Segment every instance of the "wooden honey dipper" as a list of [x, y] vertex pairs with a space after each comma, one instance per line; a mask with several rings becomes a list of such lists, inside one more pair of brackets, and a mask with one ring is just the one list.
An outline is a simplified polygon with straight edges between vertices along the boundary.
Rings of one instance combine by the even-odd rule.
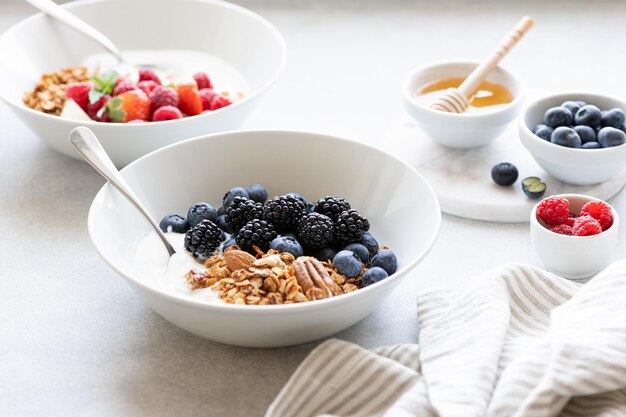
[[517, 24], [514, 28], [502, 41], [489, 57], [474, 69], [458, 88], [452, 88], [445, 91], [431, 107], [436, 110], [453, 113], [462, 113], [468, 108], [470, 99], [480, 85], [489, 75], [508, 52], [512, 49], [534, 24], [534, 20], [528, 16], [524, 16]]

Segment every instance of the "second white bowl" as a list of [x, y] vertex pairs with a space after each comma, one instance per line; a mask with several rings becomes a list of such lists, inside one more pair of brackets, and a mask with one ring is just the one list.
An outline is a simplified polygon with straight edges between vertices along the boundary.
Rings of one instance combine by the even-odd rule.
[[524, 91], [524, 85], [520, 78], [512, 72], [501, 67], [496, 67], [488, 80], [504, 85], [511, 93], [514, 98], [511, 103], [478, 113], [448, 113], [432, 109], [427, 105], [416, 100], [415, 95], [418, 90], [425, 85], [438, 80], [455, 77], [467, 77], [480, 62], [464, 61], [458, 62], [446, 62], [433, 64], [415, 69], [405, 76], [402, 86], [403, 103], [406, 111], [416, 120], [419, 125], [435, 142], [448, 147], [465, 149], [483, 146], [496, 139], [517, 116], [523, 103]]

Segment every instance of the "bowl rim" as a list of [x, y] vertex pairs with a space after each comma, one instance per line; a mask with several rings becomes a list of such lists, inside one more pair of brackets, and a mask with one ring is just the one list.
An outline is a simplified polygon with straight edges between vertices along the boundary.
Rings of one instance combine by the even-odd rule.
[[[88, 127], [105, 125], [118, 129], [125, 125], [135, 129], [147, 126], [158, 126], [166, 123], [171, 124], [184, 122], [191, 118], [207, 118], [214, 114], [219, 114], [231, 108], [238, 107], [258, 97], [273, 85], [282, 73], [286, 65], [288, 53], [285, 40], [280, 32], [273, 24], [256, 12], [238, 5], [221, 0], [184, 0], [190, 2], [205, 3], [237, 11], [263, 24], [274, 36], [278, 43], [281, 53], [281, 60], [275, 73], [262, 85], [252, 93], [244, 96], [241, 100], [234, 102], [230, 105], [216, 110], [204, 112], [194, 116], [190, 116], [179, 119], [160, 121], [148, 121], [144, 123], [123, 123], [101, 122], [93, 120], [80, 120], [64, 118], [32, 109], [21, 102], [17, 102], [7, 97], [0, 92], [0, 99], [9, 105], [17, 109], [35, 114], [44, 118], [74, 125], [79, 123]], [[45, 17], [44, 12], [37, 12], [14, 24], [0, 35], [0, 39], [38, 18]], [[107, 2], [110, 0], [80, 0], [59, 5], [68, 9], [85, 6], [95, 3]]]
[[166, 152], [171, 148], [198, 141], [211, 140], [215, 137], [224, 137], [240, 135], [254, 135], [258, 133], [268, 133], [278, 135], [293, 135], [313, 137], [323, 137], [338, 141], [345, 142], [383, 154], [397, 162], [413, 173], [422, 181], [433, 198], [436, 210], [436, 223], [429, 242], [422, 252], [403, 267], [387, 278], [369, 286], [349, 293], [324, 299], [291, 304], [254, 306], [223, 303], [210, 303], [171, 294], [161, 291], [133, 277], [126, 275], [115, 266], [114, 262], [103, 253], [98, 246], [93, 227], [94, 221], [94, 207], [97, 201], [103, 198], [108, 189], [114, 189], [107, 182], [102, 186], [94, 198], [90, 206], [87, 221], [88, 233], [92, 244], [103, 260], [119, 275], [133, 284], [152, 294], [170, 301], [217, 312], [237, 312], [243, 314], [259, 312], [275, 314], [285, 311], [292, 311], [323, 308], [329, 305], [340, 303], [351, 298], [363, 296], [368, 292], [390, 284], [404, 276], [428, 255], [439, 238], [442, 216], [439, 201], [432, 187], [421, 174], [407, 163], [388, 152], [371, 145], [353, 139], [322, 133], [306, 131], [267, 129], [254, 129], [222, 132], [199, 136], [171, 144], [153, 151], [137, 159], [122, 169], [122, 173], [144, 160], [158, 154]]
[[402, 93], [405, 103], [423, 111], [430, 116], [448, 118], [452, 120], [467, 119], [480, 120], [488, 118], [508, 112], [517, 107], [524, 100], [526, 87], [525, 83], [521, 77], [515, 72], [499, 64], [495, 67], [504, 72], [512, 78], [519, 86], [519, 93], [514, 97], [512, 101], [495, 109], [478, 113], [454, 113], [438, 111], [417, 102], [412, 97], [413, 91], [410, 87], [414, 78], [420, 73], [434, 67], [457, 65], [479, 65], [481, 61], [470, 59], [459, 59], [457, 60], [442, 60], [415, 67], [407, 72], [404, 76], [401, 83]]
[[[560, 239], [573, 241], [576, 240], [580, 241], [584, 240], [588, 240], [601, 237], [607, 235], [603, 234], [614, 229], [617, 231], [612, 233], [617, 233], [619, 228], [619, 216], [617, 211], [611, 204], [606, 201], [586, 194], [570, 193], [566, 193], [562, 194], [558, 194], [549, 196], [542, 199], [533, 206], [530, 215], [530, 220], [531, 228], [540, 229], [542, 234], [547, 235], [554, 239]], [[553, 232], [552, 232], [541, 223], [537, 217], [536, 211], [539, 204], [547, 198], [551, 198], [552, 197], [570, 198], [575, 197], [584, 200], [587, 202], [592, 201], [602, 201], [610, 207], [613, 218], [613, 224], [607, 229], [598, 234], [594, 235], [581, 236], [565, 235]]]
[[594, 149], [572, 148], [555, 144], [551, 142], [542, 139], [535, 135], [526, 123], [526, 116], [530, 109], [537, 107], [546, 101], [559, 98], [559, 100], [564, 99], [571, 99], [572, 96], [578, 96], [599, 97], [616, 101], [622, 104], [621, 106], [626, 113], [626, 101], [616, 96], [598, 93], [581, 91], [545, 95], [528, 103], [519, 115], [519, 124], [520, 138], [523, 143], [525, 139], [534, 143], [538, 147], [547, 150], [558, 150], [566, 155], [582, 155], [586, 154], [593, 155], [597, 155], [602, 153], [617, 152], [621, 148], [626, 149], [625, 144], [607, 148]]

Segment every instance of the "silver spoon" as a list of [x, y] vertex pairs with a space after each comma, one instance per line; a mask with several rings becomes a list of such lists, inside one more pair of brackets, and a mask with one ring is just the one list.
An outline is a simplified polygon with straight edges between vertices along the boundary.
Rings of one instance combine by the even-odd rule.
[[113, 163], [93, 132], [89, 129], [85, 127], [77, 127], [70, 132], [70, 140], [73, 145], [85, 160], [112, 185], [139, 211], [152, 227], [161, 240], [169, 255], [171, 256], [176, 252], [163, 233], [153, 217], [149, 214], [147, 210], [123, 178]]
[[25, 0], [29, 3], [44, 13], [62, 23], [78, 31], [102, 45], [106, 49], [117, 58], [120, 63], [124, 61], [121, 51], [111, 40], [95, 28], [57, 4], [51, 0]]

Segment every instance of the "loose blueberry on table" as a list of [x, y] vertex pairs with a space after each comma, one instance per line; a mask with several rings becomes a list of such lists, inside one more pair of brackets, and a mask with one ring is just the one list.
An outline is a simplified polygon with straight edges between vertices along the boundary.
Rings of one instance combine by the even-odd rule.
[[622, 109], [616, 108], [603, 111], [597, 106], [580, 101], [567, 100], [559, 106], [548, 109], [545, 113], [543, 123], [536, 126], [532, 129], [533, 133], [540, 138], [554, 144], [570, 148], [595, 149], [608, 148], [623, 145], [626, 141], [626, 115]]
[[255, 184], [248, 187], [236, 187], [227, 191], [222, 200], [222, 206], [217, 209], [205, 202], [199, 202], [190, 207], [186, 218], [176, 214], [166, 215], [159, 225], [164, 232], [185, 233], [185, 248], [204, 268], [189, 271], [185, 278], [191, 289], [210, 288], [220, 291], [220, 298], [227, 303], [246, 304], [283, 304], [310, 301], [340, 295], [377, 283], [394, 273], [397, 268], [397, 258], [393, 251], [379, 244], [369, 232], [370, 222], [340, 196], [326, 196], [313, 203], [297, 192], [291, 192], [268, 200], [268, 190], [261, 185]]
[[[491, 177], [496, 184], [503, 186], [510, 186], [515, 183], [519, 175], [517, 167], [511, 163], [507, 162], [503, 162], [493, 166], [491, 172]], [[538, 177], [528, 177], [522, 180], [522, 189], [528, 198], [535, 199], [542, 197], [546, 189], [546, 184], [541, 181]], [[547, 127], [542, 125], [542, 128]]]
[[599, 200], [590, 201], [583, 206], [579, 214], [572, 214], [569, 209], [569, 202], [566, 198], [558, 197], [548, 197], [539, 203], [536, 210], [537, 217], [546, 228], [555, 233], [570, 236], [586, 236], [599, 234], [611, 227], [613, 223], [613, 218], [610, 206], [604, 202]]

